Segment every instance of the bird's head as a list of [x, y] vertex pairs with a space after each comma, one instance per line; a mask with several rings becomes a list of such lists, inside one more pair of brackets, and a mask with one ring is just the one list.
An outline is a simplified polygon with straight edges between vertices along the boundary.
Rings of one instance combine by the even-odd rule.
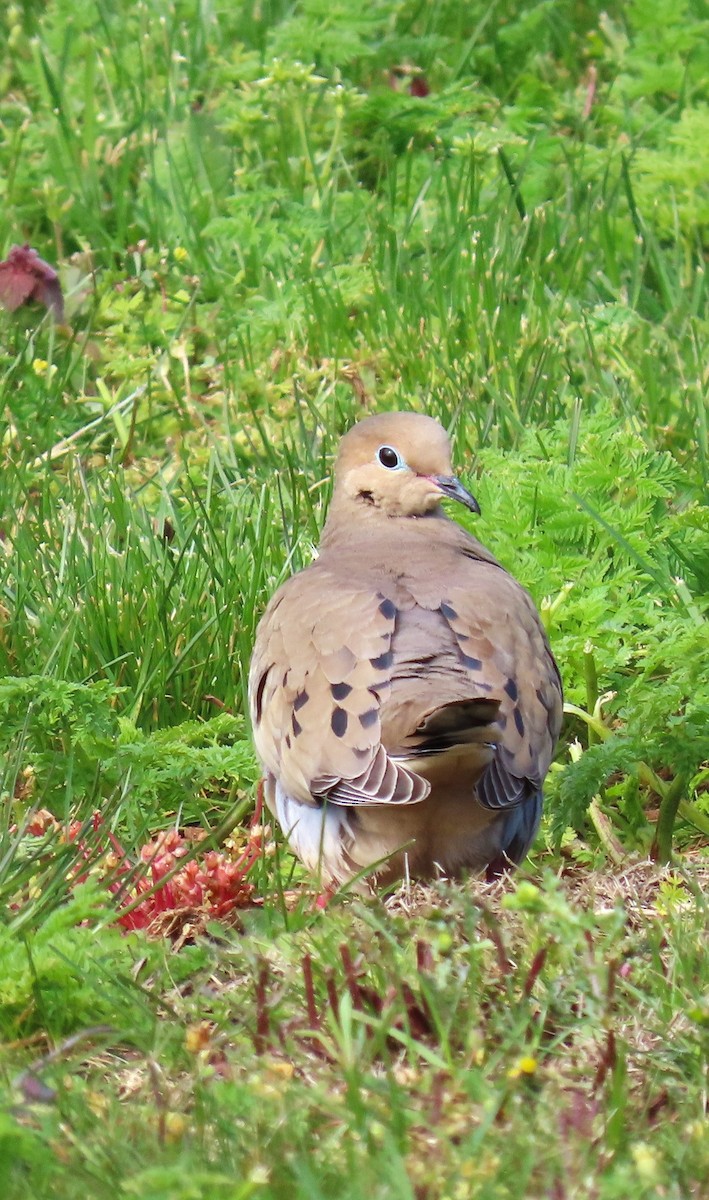
[[435, 511], [444, 497], [454, 499], [479, 515], [480, 509], [476, 500], [452, 473], [449, 438], [441, 425], [431, 417], [411, 412], [399, 412], [368, 417], [355, 425], [342, 439], [335, 469], [334, 507], [345, 505], [391, 517], [420, 517]]

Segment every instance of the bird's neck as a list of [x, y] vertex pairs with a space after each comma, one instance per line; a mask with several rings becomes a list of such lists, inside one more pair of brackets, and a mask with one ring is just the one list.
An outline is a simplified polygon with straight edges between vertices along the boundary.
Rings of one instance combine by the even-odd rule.
[[320, 549], [344, 545], [363, 538], [370, 539], [379, 536], [408, 542], [410, 537], [421, 539], [424, 535], [436, 540], [450, 531], [456, 537], [462, 530], [446, 516], [440, 506], [430, 512], [419, 515], [392, 515], [377, 504], [360, 498], [356, 499], [336, 493], [333, 497], [321, 536]]

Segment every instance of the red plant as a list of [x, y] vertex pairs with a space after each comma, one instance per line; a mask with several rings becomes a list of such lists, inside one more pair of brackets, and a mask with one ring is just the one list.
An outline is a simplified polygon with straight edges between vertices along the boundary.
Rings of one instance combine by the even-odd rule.
[[11, 312], [33, 300], [41, 304], [53, 313], [57, 321], [63, 322], [64, 307], [63, 296], [58, 276], [55, 270], [27, 244], [12, 247], [6, 260], [0, 262], [0, 303]]
[[[257, 807], [246, 843], [235, 858], [221, 850], [208, 850], [201, 854], [197, 848], [204, 835], [198, 829], [181, 833], [174, 829], [162, 832], [141, 847], [138, 862], [133, 862], [114, 834], [104, 827], [102, 815], [98, 812], [93, 815], [93, 828], [110, 847], [98, 863], [98, 868], [109, 892], [118, 900], [117, 922], [126, 930], [144, 929], [156, 933], [171, 932], [188, 922], [222, 919], [251, 901], [254, 888], [246, 877], [262, 851], [262, 830], [259, 823], [261, 812]], [[82, 862], [73, 869], [72, 883], [82, 882], [95, 855], [83, 840], [84, 824], [75, 821], [65, 830], [51, 813], [43, 809], [33, 814], [26, 828], [28, 835], [39, 837], [51, 832], [67, 841], [75, 842], [80, 849]], [[180, 859], [190, 858], [180, 867]], [[171, 922], [179, 914], [182, 920]]]
[[[131, 886], [122, 906], [131, 910], [121, 914], [119, 909], [118, 922], [126, 929], [146, 928], [166, 913], [187, 909], [197, 911], [205, 918], [223, 918], [236, 908], [248, 904], [254, 888], [245, 878], [260, 853], [260, 840], [252, 835], [241, 855], [234, 861], [221, 851], [210, 850], [200, 857], [191, 858], [182, 868], [175, 870], [180, 860], [192, 851], [191, 839], [173, 829], [160, 834], [141, 848], [140, 858], [147, 869]], [[108, 885], [114, 894], [124, 889], [123, 879], [118, 879]], [[113, 836], [109, 834], [116, 855], [125, 859], [125, 853]], [[134, 901], [144, 894], [146, 898], [134, 907]], [[125, 871], [119, 868], [121, 876], [131, 869], [126, 863]]]

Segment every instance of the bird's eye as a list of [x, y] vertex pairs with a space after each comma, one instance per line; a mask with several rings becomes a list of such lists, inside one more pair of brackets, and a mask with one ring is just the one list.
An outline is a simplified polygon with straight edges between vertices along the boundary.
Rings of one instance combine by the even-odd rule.
[[383, 445], [377, 450], [377, 457], [380, 464], [389, 469], [395, 469], [402, 466], [402, 461], [396, 450], [389, 446]]

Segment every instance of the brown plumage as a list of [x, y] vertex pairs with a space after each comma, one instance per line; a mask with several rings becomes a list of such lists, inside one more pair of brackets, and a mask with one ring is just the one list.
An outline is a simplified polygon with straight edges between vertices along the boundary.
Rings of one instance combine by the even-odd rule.
[[265, 798], [299, 857], [327, 883], [342, 883], [364, 873], [386, 882], [408, 872], [418, 878], [484, 868], [494, 874], [525, 857], [541, 815], [541, 791], [560, 729], [562, 702], [559, 674], [532, 599], [480, 543], [444, 514], [440, 501], [448, 496], [479, 512], [476, 501], [451, 474], [449, 439], [438, 422], [417, 413], [397, 413], [366, 418], [344, 436], [336, 464], [334, 494], [315, 563], [280, 587], [258, 626], [248, 688], [255, 744], [264, 769]]

